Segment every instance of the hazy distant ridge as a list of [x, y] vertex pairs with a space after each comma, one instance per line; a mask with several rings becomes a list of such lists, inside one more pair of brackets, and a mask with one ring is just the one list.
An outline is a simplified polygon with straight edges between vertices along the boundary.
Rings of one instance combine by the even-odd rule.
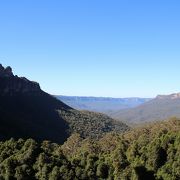
[[173, 116], [178, 117], [180, 117], [180, 93], [173, 93], [175, 94], [165, 95], [159, 95], [154, 99], [153, 99], [150, 101], [145, 103], [140, 106], [127, 110], [120, 111], [113, 114], [112, 113], [112, 117], [131, 123], [140, 123], [149, 122], [157, 120], [162, 120]]
[[138, 97], [130, 98], [120, 98], [102, 97], [94, 97], [68, 96], [57, 95], [56, 97], [68, 105], [76, 109], [84, 110], [88, 110], [98, 112], [106, 113], [109, 114], [118, 111], [118, 110], [127, 109], [131, 108], [136, 107], [152, 99], [148, 98], [136, 98]]

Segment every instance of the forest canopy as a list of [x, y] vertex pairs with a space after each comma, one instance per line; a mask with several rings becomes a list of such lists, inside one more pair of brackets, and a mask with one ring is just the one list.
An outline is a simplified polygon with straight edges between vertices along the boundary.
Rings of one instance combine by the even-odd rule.
[[106, 134], [100, 140], [86, 139], [82, 139], [79, 134], [73, 134], [62, 146], [48, 141], [44, 141], [40, 143], [32, 139], [25, 140], [21, 139], [16, 140], [12, 138], [9, 140], [0, 142], [0, 179], [5, 180], [15, 179], [22, 180], [28, 180], [37, 179], [44, 180], [48, 179], [53, 180], [57, 180], [62, 179], [66, 180], [77, 179], [90, 179], [94, 180], [99, 179], [106, 179], [110, 180], [129, 179], [142, 180], [146, 179], [172, 180], [176, 180], [180, 179], [180, 121], [174, 118], [168, 121], [162, 122], [132, 130], [123, 134], [113, 133]]

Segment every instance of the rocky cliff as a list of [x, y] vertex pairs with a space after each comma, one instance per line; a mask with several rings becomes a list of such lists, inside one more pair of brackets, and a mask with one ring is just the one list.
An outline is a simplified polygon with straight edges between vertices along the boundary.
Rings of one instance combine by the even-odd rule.
[[21, 93], [31, 94], [32, 92], [36, 94], [36, 93], [40, 93], [41, 90], [39, 84], [35, 82], [29, 80], [23, 77], [14, 76], [12, 70], [9, 66], [5, 68], [0, 64], [0, 93], [1, 97], [3, 95], [9, 94], [7, 95], [15, 95]]
[[83, 137], [92, 137], [95, 133], [98, 138], [104, 133], [114, 131], [122, 132], [127, 129], [126, 125], [122, 123], [116, 122], [110, 118], [106, 116], [95, 113], [83, 112], [74, 110], [70, 107], [59, 100], [40, 89], [40, 87], [38, 83], [30, 81], [25, 78], [21, 78], [13, 75], [12, 69], [9, 67], [5, 68], [0, 64], [0, 140], [5, 140], [14, 137], [15, 139], [22, 138], [32, 138], [38, 141], [49, 140], [55, 142], [62, 143], [73, 133], [79, 133]]
[[172, 93], [174, 94], [166, 95], [159, 95], [155, 98], [158, 99], [173, 99], [171, 100], [176, 99], [180, 99], [180, 93]]

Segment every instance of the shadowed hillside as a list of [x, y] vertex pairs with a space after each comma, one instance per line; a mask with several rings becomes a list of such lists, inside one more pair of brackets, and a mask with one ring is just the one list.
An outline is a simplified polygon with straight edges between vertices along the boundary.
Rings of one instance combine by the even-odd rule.
[[[0, 139], [6, 139], [11, 137], [18, 138], [33, 138], [39, 141], [44, 140], [50, 140], [55, 142], [62, 143], [70, 136], [74, 129], [71, 124], [76, 124], [78, 129], [79, 122], [86, 124], [86, 122], [92, 126], [91, 129], [92, 129], [91, 133], [95, 132], [97, 127], [100, 129], [98, 136], [103, 132], [116, 131], [117, 129], [112, 126], [111, 128], [107, 129], [104, 128], [104, 124], [100, 122], [104, 122], [104, 118], [109, 122], [113, 120], [111, 118], [102, 116], [99, 120], [99, 115], [95, 113], [93, 115], [89, 116], [76, 110], [73, 110], [75, 114], [79, 114], [70, 119], [66, 118], [59, 113], [59, 111], [63, 111], [69, 118], [69, 114], [71, 114], [72, 108], [48, 94], [41, 90], [39, 84], [35, 82], [30, 81], [25, 78], [21, 78], [13, 75], [11, 67], [4, 68], [1, 64], [0, 66]], [[86, 128], [79, 129], [82, 135], [90, 136], [90, 133]], [[123, 131], [127, 129], [126, 125], [122, 123], [117, 123], [121, 130]], [[92, 119], [96, 118], [96, 122]]]
[[4, 68], [0, 65], [0, 128], [0, 138], [4, 139], [12, 137], [17, 138], [23, 137], [24, 138], [34, 138], [37, 140], [51, 139], [52, 141], [59, 142], [64, 142], [68, 136], [67, 130], [68, 126], [67, 122], [62, 119], [58, 114], [57, 109], [71, 109], [71, 108], [48, 94], [42, 91], [38, 83], [30, 81], [25, 78], [21, 78], [13, 75], [11, 67]]

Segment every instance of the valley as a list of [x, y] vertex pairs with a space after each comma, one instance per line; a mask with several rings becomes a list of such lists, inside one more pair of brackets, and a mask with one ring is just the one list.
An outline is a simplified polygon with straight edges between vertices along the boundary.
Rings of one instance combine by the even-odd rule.
[[[153, 180], [172, 179], [177, 180], [180, 176], [178, 169], [179, 165], [180, 120], [176, 117], [167, 120], [167, 116], [179, 116], [180, 94], [175, 94], [164, 96], [158, 96], [154, 99], [130, 98], [117, 99], [111, 98], [77, 97], [55, 97], [43, 91], [37, 82], [31, 81], [24, 77], [20, 77], [14, 75], [11, 67], [4, 67], [0, 64], [0, 161], [0, 179], [4, 180], [9, 179], [26, 180], [46, 179], [55, 180], [108, 179], [134, 179], [141, 180], [148, 179]], [[155, 122], [158, 118], [164, 120]], [[137, 123], [139, 127], [131, 125]], [[111, 114], [111, 117], [102, 113]], [[174, 169], [168, 169], [171, 165]], [[64, 101], [68, 101], [67, 105]], [[76, 106], [78, 110], [74, 108]]]

